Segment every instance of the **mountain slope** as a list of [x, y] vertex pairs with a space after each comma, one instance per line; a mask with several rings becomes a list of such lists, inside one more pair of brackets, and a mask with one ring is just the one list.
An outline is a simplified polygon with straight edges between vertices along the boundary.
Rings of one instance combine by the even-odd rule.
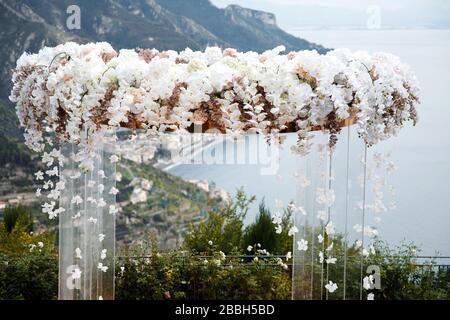
[[[86, 0], [71, 1], [63, 0], [56, 1], [46, 0], [37, 1], [33, 0], [0, 0], [0, 40], [2, 45], [0, 49], [0, 99], [7, 100], [10, 88], [10, 70], [15, 66], [15, 62], [24, 51], [35, 52], [44, 46], [52, 46], [67, 41], [76, 41], [84, 43], [91, 41], [107, 41], [117, 48], [154, 47], [161, 49], [168, 49], [181, 50], [188, 46], [194, 49], [200, 49], [210, 44], [227, 45], [203, 27], [185, 17], [173, 14], [152, 1], [139, 0], [135, 1], [125, 0], [98, 0], [94, 1]], [[68, 6], [75, 3], [81, 8], [81, 30], [67, 30], [66, 25], [67, 16], [66, 11]]]
[[158, 4], [174, 13], [186, 16], [207, 29], [219, 38], [231, 44], [238, 49], [243, 50], [261, 51], [274, 48], [279, 45], [285, 45], [288, 51], [293, 50], [315, 49], [322, 53], [326, 50], [323, 47], [293, 36], [283, 31], [277, 26], [275, 15], [266, 12], [244, 8], [237, 5], [230, 5], [223, 9], [216, 8], [209, 0], [155, 0]]
[[[117, 48], [153, 47], [165, 50], [168, 49], [181, 50], [188, 47], [199, 51], [209, 45], [217, 45], [223, 47], [234, 47], [240, 50], [262, 51], [283, 44], [290, 50], [313, 49], [324, 52], [324, 48], [288, 34], [277, 27], [274, 14], [248, 9], [233, 5], [221, 10], [207, 0], [60, 0], [0, 0], [0, 100], [6, 101], [10, 90], [10, 71], [14, 66], [17, 59], [23, 51], [35, 52], [44, 46], [52, 46], [69, 40], [81, 42], [96, 41], [107, 41]], [[69, 16], [66, 12], [68, 5], [78, 4], [81, 14], [81, 30], [67, 30], [66, 20]]]

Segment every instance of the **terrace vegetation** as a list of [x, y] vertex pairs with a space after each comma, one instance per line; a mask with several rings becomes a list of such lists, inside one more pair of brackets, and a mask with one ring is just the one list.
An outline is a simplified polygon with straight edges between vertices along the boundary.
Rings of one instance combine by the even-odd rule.
[[[253, 223], [244, 229], [243, 221], [250, 204], [257, 200], [239, 191], [233, 201], [218, 211], [209, 211], [206, 220], [190, 225], [183, 240], [176, 249], [162, 252], [156, 235], [151, 233], [141, 243], [121, 246], [116, 261], [116, 299], [136, 300], [159, 299], [292, 299], [291, 262], [282, 257], [292, 246], [292, 238], [287, 233], [291, 220], [288, 208], [283, 213], [283, 232], [277, 235], [270, 219], [270, 212], [261, 202], [259, 215]], [[31, 228], [29, 212], [23, 208], [12, 207], [6, 210], [0, 228], [0, 299], [57, 299], [58, 257], [54, 231], [30, 232]], [[379, 240], [375, 245], [375, 252], [364, 259], [364, 266], [375, 264], [381, 268], [382, 288], [373, 290], [376, 299], [450, 299], [450, 269], [444, 269], [438, 272], [433, 268], [419, 268], [416, 260], [417, 248], [409, 243], [393, 249]], [[359, 285], [359, 264], [350, 264], [347, 281], [351, 299], [358, 299], [350, 292], [356, 292]], [[343, 249], [342, 236], [335, 238], [335, 245]], [[328, 299], [342, 299], [339, 289]], [[320, 298], [318, 291], [313, 297]]]

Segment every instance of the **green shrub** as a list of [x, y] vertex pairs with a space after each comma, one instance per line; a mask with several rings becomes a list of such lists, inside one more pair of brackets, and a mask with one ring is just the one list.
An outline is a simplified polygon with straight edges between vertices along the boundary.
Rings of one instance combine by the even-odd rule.
[[[211, 256], [203, 257], [183, 251], [176, 251], [168, 253], [158, 253], [154, 241], [150, 242], [154, 244], [131, 248], [127, 252], [129, 257], [118, 261], [116, 268], [116, 298], [127, 300], [162, 299], [200, 299], [204, 300], [213, 299], [289, 299], [291, 294], [290, 286], [291, 282], [289, 273], [276, 263], [275, 259], [264, 259], [264, 257], [248, 262], [236, 257], [228, 257], [219, 252], [210, 250]], [[131, 258], [136, 256], [149, 258]], [[149, 256], [149, 248], [152, 256]]]
[[57, 298], [58, 278], [58, 259], [55, 254], [47, 250], [40, 251], [36, 249], [31, 252], [23, 254], [20, 258], [14, 258], [3, 255], [0, 255], [0, 299], [48, 300]]
[[0, 299], [53, 299], [57, 297], [58, 275], [58, 258], [53, 235], [47, 232], [39, 234], [33, 234], [30, 229], [32, 228], [32, 221], [26, 207], [15, 207], [5, 210], [5, 219], [3, 223], [0, 223]]
[[29, 232], [33, 231], [33, 221], [31, 216], [26, 207], [20, 206], [10, 206], [5, 208], [4, 212], [3, 221], [3, 225], [7, 233], [11, 233], [16, 224], [20, 224], [24, 229], [24, 231]]
[[450, 299], [450, 268], [439, 272], [433, 267], [435, 261], [422, 262], [422, 265], [418, 265], [416, 257], [418, 249], [414, 244], [402, 244], [393, 248], [384, 242], [380, 241], [375, 243], [375, 254], [370, 256], [367, 260], [367, 265], [379, 265], [381, 274], [381, 290], [375, 290], [375, 296], [381, 300], [409, 300], [418, 299], [423, 300]]

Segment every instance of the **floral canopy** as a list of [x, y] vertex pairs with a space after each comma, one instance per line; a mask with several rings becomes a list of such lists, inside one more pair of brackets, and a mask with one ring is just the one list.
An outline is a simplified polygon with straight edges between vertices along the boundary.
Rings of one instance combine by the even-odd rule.
[[[60, 299], [114, 298], [115, 213], [119, 212], [115, 198], [117, 194], [115, 164], [120, 159], [114, 151], [107, 162], [96, 142], [103, 139], [103, 134], [122, 128], [140, 131], [143, 141], [157, 140], [167, 132], [208, 132], [227, 134], [259, 133], [271, 136], [280, 133], [297, 133], [298, 139], [292, 150], [301, 155], [308, 155], [312, 144], [311, 131], [322, 130], [327, 133], [328, 149], [332, 152], [342, 127], [355, 124], [359, 137], [369, 146], [396, 134], [408, 120], [416, 123], [419, 91], [416, 79], [407, 66], [396, 57], [386, 53], [351, 52], [345, 49], [333, 50], [322, 56], [313, 50], [284, 53], [283, 45], [261, 54], [211, 47], [202, 52], [187, 49], [181, 52], [146, 49], [116, 51], [106, 42], [83, 45], [70, 42], [53, 48], [46, 47], [35, 54], [24, 53], [19, 59], [13, 73], [13, 88], [9, 99], [16, 104], [20, 124], [25, 128], [25, 139], [28, 146], [35, 151], [43, 153], [42, 162], [50, 169], [35, 173], [37, 181], [42, 181], [48, 199], [41, 209], [52, 218], [60, 217]], [[327, 250], [319, 253], [320, 264], [336, 264], [336, 258], [332, 257], [334, 227], [329, 215], [336, 195], [329, 186], [318, 188], [315, 201], [324, 208], [319, 218], [325, 224], [318, 240]], [[297, 243], [299, 252], [309, 251], [308, 241], [302, 238]], [[330, 281], [323, 286], [331, 293], [337, 290], [337, 284]], [[362, 224], [357, 231], [363, 234], [372, 230]], [[129, 146], [138, 152], [142, 145], [133, 141]], [[279, 230], [281, 218], [275, 215], [274, 222]], [[289, 232], [293, 235], [300, 230], [296, 227]], [[109, 135], [113, 142], [118, 137]], [[299, 210], [305, 216], [305, 210]]]

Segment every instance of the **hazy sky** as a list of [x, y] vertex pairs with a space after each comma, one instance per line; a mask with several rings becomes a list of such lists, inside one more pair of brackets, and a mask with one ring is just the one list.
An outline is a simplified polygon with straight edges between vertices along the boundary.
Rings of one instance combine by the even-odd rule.
[[367, 24], [375, 18], [378, 26], [382, 28], [450, 28], [450, 1], [446, 0], [381, 0], [377, 1], [371, 0], [210, 0], [217, 6], [224, 7], [230, 4], [236, 4], [245, 7], [267, 11], [276, 14], [278, 25], [287, 30], [317, 28], [367, 28]]

